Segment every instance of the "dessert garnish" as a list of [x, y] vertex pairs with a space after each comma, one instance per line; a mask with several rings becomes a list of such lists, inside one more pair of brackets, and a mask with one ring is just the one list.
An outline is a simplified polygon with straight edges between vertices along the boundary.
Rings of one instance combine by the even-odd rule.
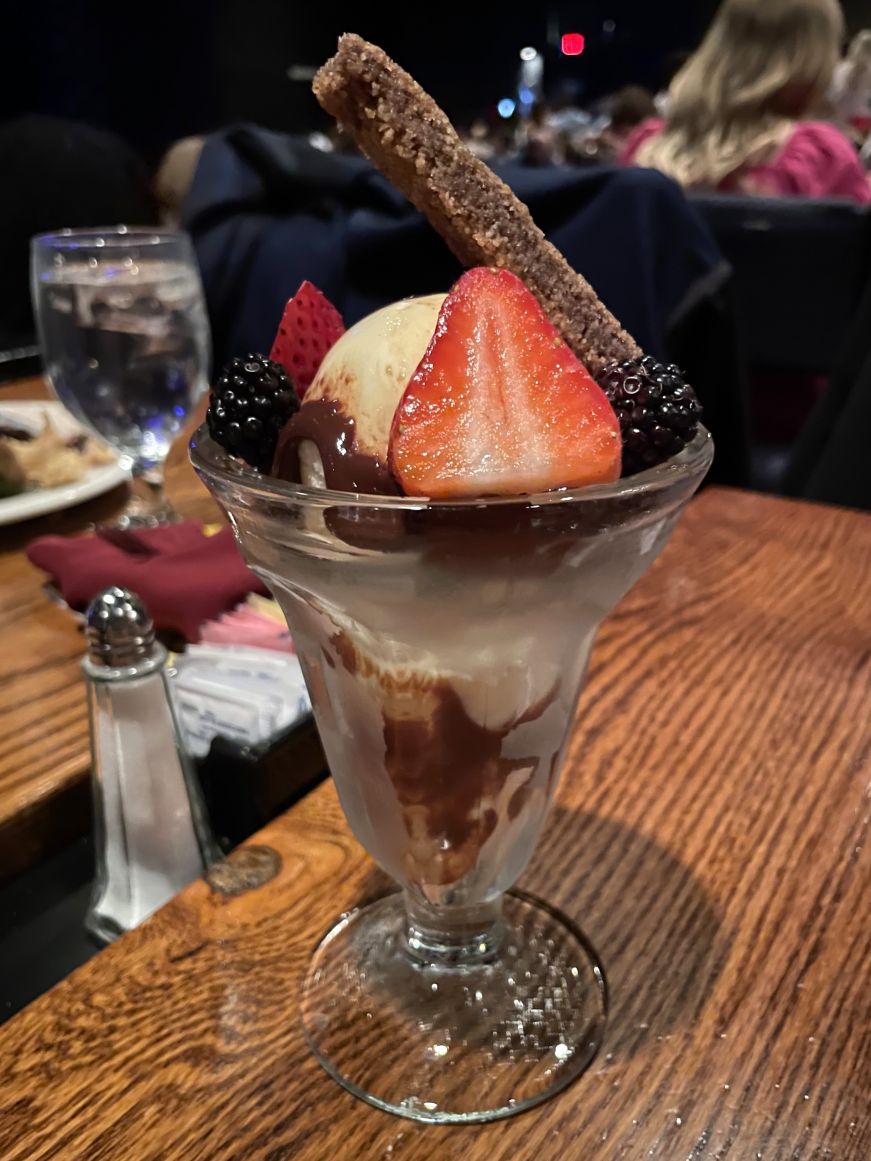
[[299, 401], [292, 382], [282, 366], [256, 353], [232, 360], [227, 364], [213, 389], [207, 414], [207, 422], [211, 436], [229, 452], [242, 458], [251, 466], [266, 472], [271, 465], [280, 431], [289, 418], [299, 407]]
[[603, 392], [558, 333], [524, 283], [510, 271], [480, 267], [463, 274], [444, 302], [432, 339], [396, 410], [389, 445], [389, 461], [394, 476], [406, 494], [444, 498], [474, 495], [514, 495], [616, 480], [620, 474], [620, 434], [615, 414]]
[[421, 210], [468, 269], [435, 315], [435, 295], [385, 307], [346, 332], [339, 312], [308, 282], [286, 306], [270, 357], [283, 367], [303, 404], [284, 413], [280, 439], [275, 424], [283, 411], [271, 401], [287, 392], [261, 389], [256, 381], [242, 403], [233, 385], [245, 376], [229, 369], [219, 382], [209, 414], [212, 437], [253, 466], [283, 479], [340, 490], [448, 498], [527, 494], [612, 481], [650, 468], [673, 457], [697, 435], [701, 407], [679, 369], [646, 355], [534, 223], [528, 209], [496, 175], [462, 143], [447, 117], [417, 83], [378, 47], [348, 33], [312, 82], [315, 95], [385, 175]]
[[607, 367], [599, 374], [599, 382], [617, 414], [623, 441], [623, 476], [630, 476], [665, 461], [681, 451], [696, 436], [702, 409], [693, 389], [684, 381], [680, 368], [674, 364], [663, 365], [650, 355]]
[[341, 315], [329, 300], [310, 282], [304, 281], [297, 292], [287, 303], [269, 356], [271, 360], [280, 364], [291, 378], [298, 395], [302, 400], [315, 377], [325, 355], [345, 330]]

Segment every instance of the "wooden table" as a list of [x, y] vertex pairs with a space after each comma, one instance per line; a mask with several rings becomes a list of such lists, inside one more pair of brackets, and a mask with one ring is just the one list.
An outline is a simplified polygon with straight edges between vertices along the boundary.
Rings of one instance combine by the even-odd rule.
[[548, 1104], [510, 1121], [470, 1128], [425, 1127], [375, 1111], [338, 1088], [309, 1056], [300, 1032], [296, 988], [312, 945], [340, 910], [374, 894], [384, 885], [344, 824], [331, 784], [324, 784], [231, 857], [231, 868], [252, 872], [247, 890], [227, 872], [212, 886], [202, 881], [12, 1020], [0, 1031], [0, 1155], [7, 1161], [321, 1161], [325, 1158], [425, 1161], [619, 1161], [708, 1161], [866, 1161], [871, 1155], [871, 942], [868, 831], [871, 764], [871, 520], [866, 515], [711, 489], [691, 506], [665, 555], [603, 627], [556, 805], [523, 886], [550, 899], [583, 925], [603, 956], [612, 989], [612, 1010], [603, 1051], [582, 1079]]
[[[128, 498], [125, 485], [89, 503], [22, 524], [0, 528], [0, 631], [4, 643], [0, 655], [0, 882], [36, 862], [42, 856], [84, 830], [90, 819], [88, 776], [90, 757], [84, 687], [79, 669], [83, 648], [82, 636], [70, 614], [48, 600], [43, 591], [44, 574], [27, 563], [23, 550], [36, 535], [72, 534], [117, 514]], [[180, 511], [193, 519], [218, 519], [217, 508], [191, 470], [186, 456], [186, 439], [181, 438], [173, 450], [167, 470], [168, 493]], [[42, 378], [6, 384], [0, 390], [0, 405], [5, 400], [49, 397]]]

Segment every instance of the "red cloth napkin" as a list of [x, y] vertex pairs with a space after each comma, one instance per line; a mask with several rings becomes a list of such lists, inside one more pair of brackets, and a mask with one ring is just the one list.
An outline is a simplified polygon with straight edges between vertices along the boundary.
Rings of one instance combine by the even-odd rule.
[[159, 631], [174, 631], [193, 643], [199, 639], [199, 626], [241, 603], [250, 592], [267, 593], [265, 586], [246, 566], [236, 546], [230, 527], [208, 537], [194, 521], [128, 532], [105, 528], [96, 534], [73, 538], [49, 536], [35, 540], [26, 551], [30, 562], [47, 572], [69, 606], [83, 611], [96, 594], [113, 584], [136, 592], [148, 608]]

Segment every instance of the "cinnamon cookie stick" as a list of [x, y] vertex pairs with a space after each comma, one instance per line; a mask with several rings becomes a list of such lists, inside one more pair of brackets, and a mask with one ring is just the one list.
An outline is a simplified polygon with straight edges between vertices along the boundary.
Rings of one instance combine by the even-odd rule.
[[353, 134], [361, 150], [427, 218], [464, 266], [495, 266], [509, 269], [527, 284], [569, 345], [594, 375], [612, 361], [637, 357], [641, 350], [603, 305], [588, 282], [574, 270], [533, 221], [528, 209], [496, 175], [464, 146], [445, 114], [408, 73], [401, 69], [381, 49], [350, 33], [340, 38], [337, 54], [320, 69], [313, 82], [314, 93], [324, 109]]

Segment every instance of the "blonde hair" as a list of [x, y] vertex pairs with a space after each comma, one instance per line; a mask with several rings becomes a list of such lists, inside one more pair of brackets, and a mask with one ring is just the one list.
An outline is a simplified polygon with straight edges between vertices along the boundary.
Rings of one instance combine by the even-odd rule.
[[844, 82], [844, 89], [848, 91], [863, 85], [871, 72], [871, 31], [864, 29], [855, 35], [849, 46], [845, 59], [847, 67]]
[[863, 29], [858, 32], [853, 38], [850, 44], [845, 58], [851, 63], [867, 63], [871, 58], [871, 30]]
[[838, 0], [724, 0], [700, 48], [674, 79], [670, 90], [667, 123], [662, 133], [641, 146], [636, 163], [661, 170], [686, 186], [716, 186], [744, 165], [766, 156], [783, 142], [798, 114], [788, 104], [801, 105], [802, 113], [827, 90], [838, 58], [844, 22]]

